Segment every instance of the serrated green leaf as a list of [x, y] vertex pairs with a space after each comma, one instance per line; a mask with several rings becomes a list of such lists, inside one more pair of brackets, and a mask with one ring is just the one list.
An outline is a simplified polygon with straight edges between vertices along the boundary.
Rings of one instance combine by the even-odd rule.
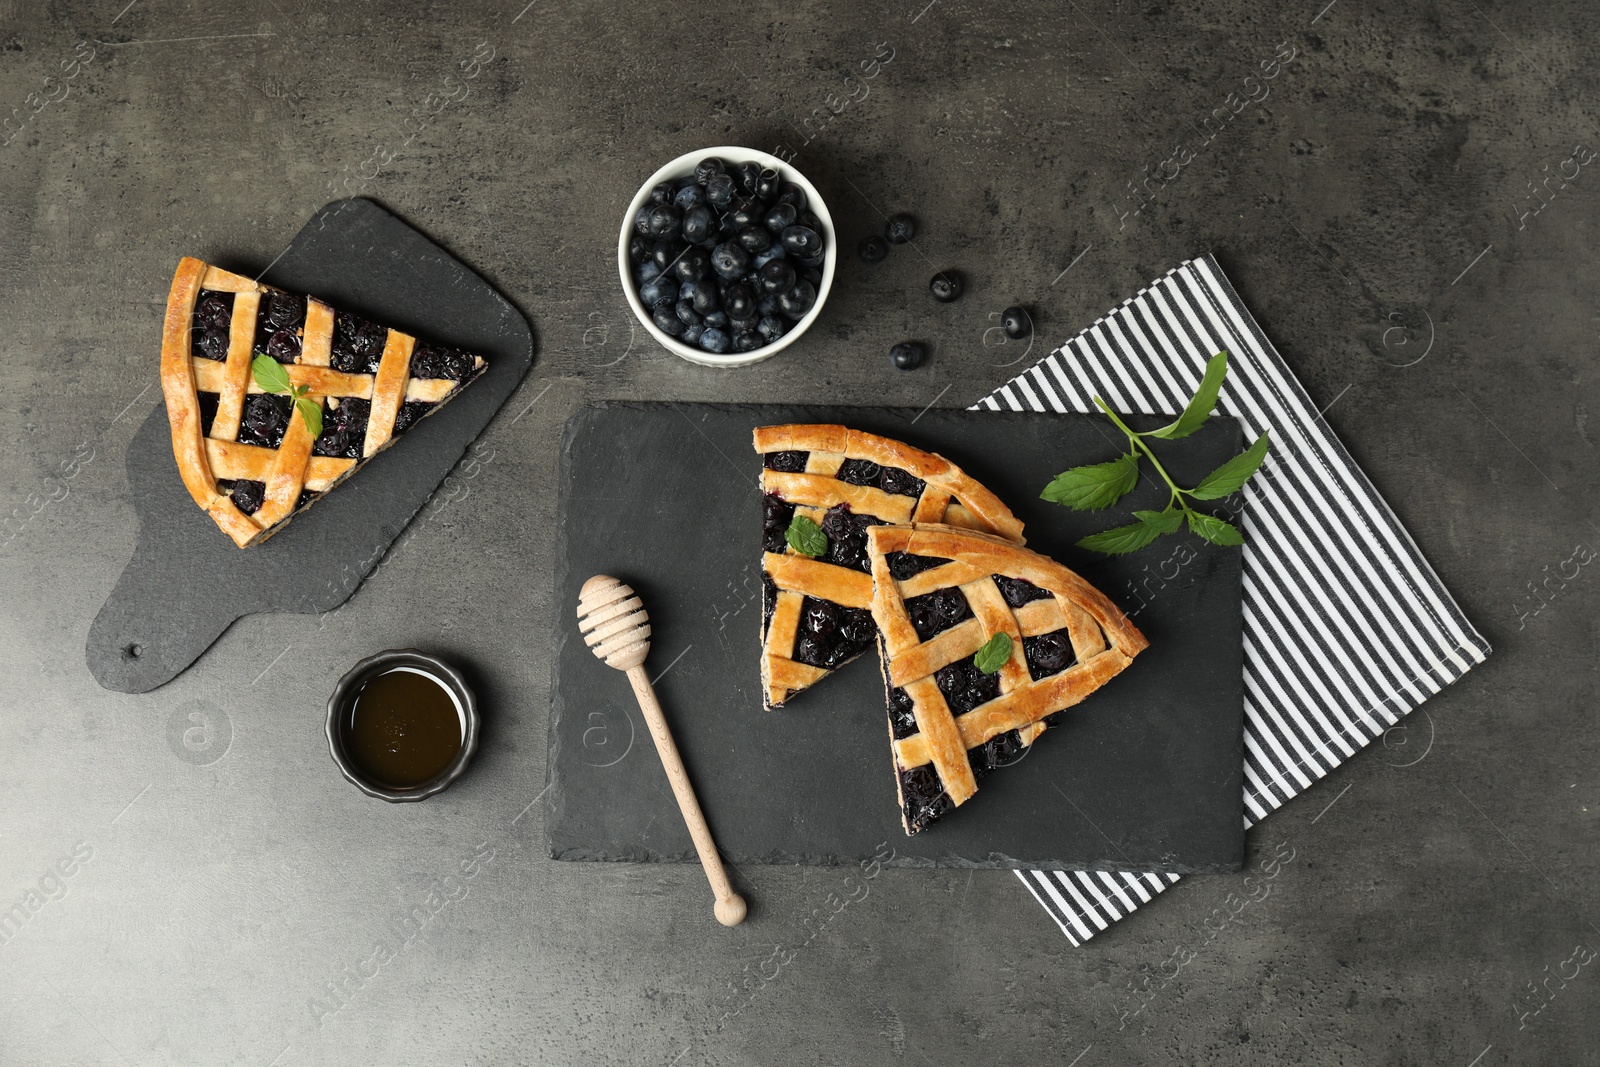
[[1041, 494], [1041, 498], [1078, 510], [1088, 511], [1101, 510], [1115, 503], [1136, 485], [1138, 478], [1138, 460], [1136, 454], [1131, 453], [1109, 462], [1072, 468], [1056, 476]]
[[1183, 512], [1173, 509], [1169, 509], [1159, 512], [1153, 511], [1137, 510], [1133, 513], [1141, 522], [1155, 527], [1160, 534], [1168, 534], [1176, 532], [1183, 523]]
[[1008, 633], [998, 632], [989, 638], [974, 656], [974, 665], [982, 674], [995, 674], [1010, 659], [1012, 648], [1012, 641]]
[[1198, 500], [1222, 499], [1241, 489], [1263, 462], [1269, 450], [1268, 432], [1263, 432], [1245, 452], [1231, 459], [1206, 476], [1194, 489], [1188, 491], [1188, 496]]
[[297, 397], [294, 402], [313, 439], [320, 438], [322, 431], [322, 407], [318, 402], [302, 397]]
[[1227, 372], [1228, 352], [1222, 351], [1209, 360], [1201, 384], [1179, 418], [1171, 424], [1151, 432], [1150, 436], [1166, 439], [1178, 439], [1190, 435], [1203, 425], [1214, 409]]
[[270, 393], [291, 393], [291, 384], [284, 366], [270, 356], [260, 355], [252, 359], [252, 374], [257, 385], [264, 391]]
[[1130, 525], [1115, 528], [1082, 538], [1076, 543], [1078, 547], [1111, 555], [1130, 553], [1148, 545], [1159, 535], [1159, 529], [1142, 521]]
[[805, 516], [796, 514], [786, 531], [786, 542], [798, 553], [815, 559], [827, 554], [829, 542], [828, 538], [817, 523]]
[[1195, 512], [1191, 512], [1188, 517], [1190, 530], [1211, 543], [1223, 546], [1237, 546], [1242, 544], [1244, 539], [1240, 531], [1229, 523], [1216, 517]]

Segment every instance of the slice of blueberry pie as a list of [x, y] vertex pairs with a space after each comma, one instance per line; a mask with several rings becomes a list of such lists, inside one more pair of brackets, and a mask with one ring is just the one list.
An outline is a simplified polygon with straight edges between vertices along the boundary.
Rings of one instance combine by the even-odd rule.
[[946, 525], [873, 526], [866, 537], [873, 582], [872, 612], [880, 635], [880, 659], [887, 686], [893, 759], [905, 831], [912, 835], [973, 797], [984, 774], [1018, 760], [1050, 722], [1122, 671], [1148, 642], [1108, 598], [1067, 567], [1005, 540]]
[[760, 484], [763, 494], [764, 585], [761, 664], [765, 705], [774, 709], [869, 649], [877, 633], [871, 617], [872, 580], [866, 540], [869, 529], [885, 523], [934, 522], [989, 532], [1022, 544], [1022, 524], [993, 494], [945, 458], [887, 438], [834, 424], [792, 424], [755, 428], [754, 447], [765, 459]]
[[161, 374], [177, 467], [192, 497], [241, 548], [261, 542], [486, 370], [484, 358], [426, 342], [335, 309], [312, 297], [288, 293], [186, 257], [180, 262], [169, 294], [164, 327]]

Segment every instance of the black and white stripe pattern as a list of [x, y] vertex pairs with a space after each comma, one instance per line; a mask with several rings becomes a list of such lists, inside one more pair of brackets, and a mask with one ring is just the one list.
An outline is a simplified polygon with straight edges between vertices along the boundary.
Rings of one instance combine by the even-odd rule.
[[[1245, 826], [1249, 827], [1317, 781], [1484, 658], [1491, 647], [1470, 625], [1381, 497], [1353, 462], [1209, 255], [1180, 265], [974, 407], [996, 410], [1093, 411], [1096, 394], [1119, 412], [1179, 412], [1200, 382], [1206, 361], [1219, 350], [1230, 352], [1229, 373], [1217, 410], [1240, 419], [1248, 441], [1270, 427], [1273, 447], [1267, 462], [1245, 490], [1244, 531]], [[1177, 875], [1023, 871], [1017, 873], [1075, 946], [1177, 882]]]

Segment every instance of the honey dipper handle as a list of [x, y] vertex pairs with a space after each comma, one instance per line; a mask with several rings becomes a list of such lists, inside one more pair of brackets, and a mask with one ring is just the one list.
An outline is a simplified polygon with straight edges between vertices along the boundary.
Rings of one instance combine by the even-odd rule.
[[644, 716], [716, 899], [715, 912], [717, 920], [727, 927], [741, 923], [746, 915], [746, 903], [732, 888], [658, 700], [643, 667], [639, 664], [626, 672]]

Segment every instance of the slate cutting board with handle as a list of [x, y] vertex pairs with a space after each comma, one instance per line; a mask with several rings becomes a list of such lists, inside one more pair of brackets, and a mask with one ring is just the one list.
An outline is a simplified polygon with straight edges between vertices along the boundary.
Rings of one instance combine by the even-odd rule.
[[[261, 611], [322, 612], [347, 601], [393, 541], [521, 382], [533, 362], [534, 336], [526, 319], [486, 281], [415, 229], [369, 200], [355, 199], [331, 203], [311, 219], [262, 278], [269, 284], [314, 295], [379, 323], [482, 354], [490, 367], [478, 380], [263, 544], [241, 550], [193, 503], [176, 469], [164, 403], [155, 409], [133, 436], [127, 455], [127, 472], [140, 534], [131, 560], [90, 628], [86, 649], [88, 668], [103, 688], [128, 693], [146, 692], [171, 680], [193, 663], [238, 617]], [[150, 374], [158, 375], [159, 340], [150, 353]]]
[[[609, 573], [632, 584], [643, 598], [655, 629], [649, 671], [718, 843], [732, 863], [854, 863], [892, 845], [895, 864], [1194, 872], [1236, 870], [1243, 855], [1241, 553], [1182, 534], [1129, 557], [1103, 557], [1073, 547], [1083, 535], [1128, 521], [1132, 509], [1164, 507], [1166, 490], [1149, 471], [1131, 495], [1109, 511], [1082, 515], [1038, 499], [1043, 486], [1065, 467], [1115, 458], [1125, 440], [1108, 420], [1095, 416], [869, 408], [616, 404], [587, 407], [570, 420], [563, 445], [547, 812], [552, 856], [570, 860], [694, 861], [694, 850], [626, 681], [587, 651], [572, 616], [581, 584], [595, 573]], [[872, 651], [773, 713], [761, 708], [758, 654], [761, 605], [759, 459], [750, 446], [753, 426], [784, 422], [840, 422], [944, 454], [997, 493], [1025, 521], [1028, 545], [1076, 569], [1126, 610], [1152, 643], [1129, 667], [1043, 735], [1019, 762], [989, 774], [969, 803], [912, 838], [900, 828], [880, 670]], [[1179, 484], [1192, 485], [1243, 447], [1235, 420], [1215, 417], [1193, 437], [1158, 448]]]

